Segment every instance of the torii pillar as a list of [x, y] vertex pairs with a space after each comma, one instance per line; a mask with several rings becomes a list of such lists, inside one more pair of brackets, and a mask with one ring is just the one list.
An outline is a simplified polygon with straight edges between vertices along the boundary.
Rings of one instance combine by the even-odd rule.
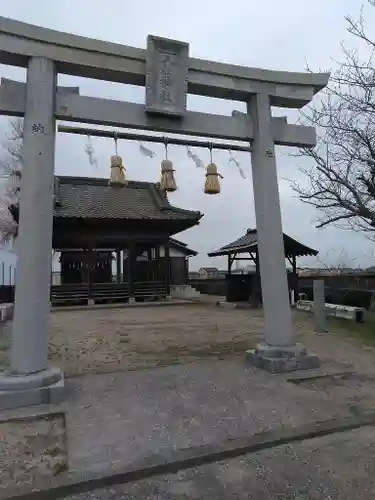
[[64, 383], [61, 371], [57, 368], [47, 367], [51, 270], [52, 260], [53, 202], [55, 141], [55, 103], [57, 75], [54, 61], [39, 57], [31, 57], [28, 63], [23, 145], [23, 165], [20, 195], [19, 227], [17, 246], [17, 267], [14, 318], [13, 322], [10, 372], [0, 376], [0, 408], [4, 408], [58, 402], [63, 393]]
[[273, 372], [284, 372], [314, 368], [318, 367], [320, 363], [317, 356], [309, 354], [304, 346], [296, 342], [289, 299], [279, 194], [272, 123], [271, 106], [269, 95], [265, 92], [254, 95], [248, 105], [248, 112], [251, 116], [254, 127], [251, 156], [252, 164], [252, 173], [260, 269], [263, 308], [264, 314], [264, 342], [260, 344], [253, 350], [247, 352], [248, 358], [255, 365]]

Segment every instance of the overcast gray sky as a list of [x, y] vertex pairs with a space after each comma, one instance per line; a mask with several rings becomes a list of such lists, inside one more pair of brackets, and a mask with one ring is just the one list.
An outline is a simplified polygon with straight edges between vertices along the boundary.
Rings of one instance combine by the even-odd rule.
[[[152, 34], [190, 42], [190, 56], [201, 58], [270, 69], [303, 71], [307, 64], [316, 71], [331, 69], [341, 53], [340, 42], [348, 39], [344, 17], [348, 14], [357, 15], [364, 0], [316, 0], [312, 2], [297, 0], [232, 0], [228, 2], [209, 0], [192, 0], [185, 2], [174, 0], [115, 0], [97, 1], [89, 0], [50, 2], [43, 0], [0, 0], [0, 15], [63, 31], [123, 44], [145, 48], [147, 35]], [[205, 265], [224, 267], [226, 263], [219, 259], [208, 259], [207, 253], [241, 236], [247, 228], [255, 226], [255, 220], [251, 176], [250, 157], [246, 154], [235, 155], [248, 176], [244, 181], [225, 152], [214, 153], [214, 158], [223, 176], [222, 193], [218, 196], [203, 195], [204, 171], [200, 170], [188, 159], [184, 148], [171, 147], [170, 156], [174, 163], [179, 190], [170, 196], [171, 202], [180, 207], [199, 210], [205, 214], [200, 225], [178, 236], [200, 253], [190, 264], [193, 269]], [[362, 236], [333, 228], [318, 230], [314, 228], [315, 211], [296, 199], [285, 178], [296, 179], [300, 176], [296, 159], [290, 157], [288, 148], [277, 149], [280, 197], [284, 232], [319, 250], [323, 258], [333, 263], [345, 251], [350, 265], [374, 265], [374, 244]], [[57, 140], [56, 159], [56, 174], [108, 177], [109, 171], [109, 157], [113, 152], [113, 143], [107, 139], [94, 138], [92, 142], [99, 165], [97, 169], [90, 165], [84, 151], [85, 137], [59, 135]], [[60, 75], [59, 83], [65, 85], [79, 85], [81, 94], [143, 103], [145, 89]], [[137, 144], [122, 141], [119, 147], [130, 179], [158, 181], [163, 150], [158, 144], [150, 147], [159, 155], [151, 160], [140, 155]], [[189, 96], [188, 105], [191, 110], [228, 114], [234, 109], [245, 110], [242, 103]], [[0, 77], [25, 79], [25, 70], [0, 65]], [[205, 163], [209, 160], [208, 151], [200, 150], [198, 154]], [[5, 118], [0, 118], [0, 134], [4, 133], [7, 123]], [[369, 32], [375, 29], [375, 18], [368, 17]], [[288, 119], [293, 122], [298, 116], [296, 112], [289, 112]], [[305, 259], [300, 264], [316, 265], [316, 261]], [[285, 114], [285, 110], [276, 110], [276, 114]]]

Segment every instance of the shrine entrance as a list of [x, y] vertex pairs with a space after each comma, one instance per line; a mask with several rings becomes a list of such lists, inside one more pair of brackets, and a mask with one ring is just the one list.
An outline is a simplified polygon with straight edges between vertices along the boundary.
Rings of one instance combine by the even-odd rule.
[[[275, 145], [298, 147], [314, 147], [316, 140], [314, 128], [287, 123], [286, 117], [272, 117], [271, 107], [300, 108], [310, 102], [315, 94], [327, 85], [329, 74], [298, 73], [258, 69], [189, 58], [189, 44], [152, 36], [147, 38], [147, 50], [119, 45], [51, 30], [0, 17], [0, 63], [27, 67], [27, 83], [2, 80], [0, 90], [0, 114], [24, 117], [22, 189], [20, 193], [20, 207], [17, 248], [18, 257], [11, 362], [11, 373], [21, 375], [40, 373], [40, 385], [45, 384], [47, 364], [47, 337], [48, 327], [53, 213], [52, 209], [56, 120], [86, 123], [175, 134], [206, 137], [208, 142], [172, 139], [180, 144], [208, 146], [213, 139], [243, 141], [243, 150], [251, 150], [252, 172], [264, 314], [264, 342], [249, 356], [254, 363], [267, 367], [282, 350], [288, 358], [288, 366], [302, 366], [299, 356], [303, 354], [304, 365], [315, 362], [296, 342], [289, 303], [275, 156]], [[81, 96], [78, 88], [62, 88], [57, 86], [57, 73], [146, 87], [146, 102], [142, 104]], [[186, 105], [187, 93], [244, 102], [247, 106], [247, 115], [219, 116], [188, 111]], [[9, 375], [0, 379], [0, 390], [15, 390], [14, 379], [9, 384]], [[49, 369], [49, 382], [63, 380], [57, 369]]]
[[[87, 283], [88, 281], [85, 253], [81, 251], [63, 251], [60, 258], [61, 270], [61, 284]], [[112, 281], [112, 265], [113, 257], [111, 251], [97, 251], [95, 254], [94, 265], [92, 269], [92, 283], [108, 283]]]

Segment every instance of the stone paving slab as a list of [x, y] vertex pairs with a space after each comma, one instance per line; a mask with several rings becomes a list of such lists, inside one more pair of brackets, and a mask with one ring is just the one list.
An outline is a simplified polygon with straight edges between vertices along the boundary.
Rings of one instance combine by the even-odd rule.
[[68, 496], [65, 500], [259, 500], [373, 500], [375, 496], [375, 462], [373, 458], [375, 450], [375, 428], [363, 428], [358, 430], [307, 440], [296, 444], [280, 446], [272, 449], [261, 451], [230, 460], [183, 471], [177, 473], [129, 484], [107, 488], [77, 495]]
[[286, 426], [298, 425], [313, 421], [330, 419], [348, 414], [348, 408], [345, 402], [332, 402], [327, 394], [312, 391], [287, 382], [279, 377], [246, 365], [241, 357], [237, 360], [193, 363], [142, 371], [75, 378], [67, 381], [68, 398], [66, 418], [69, 440], [69, 467], [71, 471], [105, 471], [109, 466], [125, 465], [167, 449], [177, 449], [222, 442], [239, 437]]
[[375, 425], [375, 412], [367, 411], [360, 414], [318, 422], [314, 422], [292, 427], [283, 427], [278, 429], [228, 441], [223, 443], [207, 445], [174, 451], [170, 450], [158, 455], [148, 457], [134, 463], [127, 467], [111, 468], [102, 473], [68, 473], [56, 479], [52, 478], [34, 483], [31, 487], [25, 485], [4, 490], [0, 489], [0, 497], [9, 500], [54, 500], [88, 492], [94, 492], [99, 489], [104, 493], [110, 491], [110, 487], [128, 484], [131, 489], [134, 483], [147, 480], [158, 483], [160, 477], [174, 474], [193, 469], [199, 470], [202, 465], [224, 463], [232, 459], [280, 446], [286, 446], [315, 438], [349, 431]]

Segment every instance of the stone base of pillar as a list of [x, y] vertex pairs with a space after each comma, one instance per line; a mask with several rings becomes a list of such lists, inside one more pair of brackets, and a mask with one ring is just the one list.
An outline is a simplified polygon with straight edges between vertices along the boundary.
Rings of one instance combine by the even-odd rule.
[[250, 363], [257, 367], [264, 369], [272, 373], [281, 373], [302, 370], [314, 369], [320, 367], [320, 359], [315, 355], [309, 354], [303, 345], [298, 343], [293, 346], [287, 347], [277, 346], [273, 346], [265, 344], [260, 344], [254, 349], [246, 351], [246, 356]]
[[27, 375], [14, 375], [10, 373], [0, 373], [0, 409], [7, 409], [42, 404], [53, 404], [60, 403], [64, 396], [64, 379], [63, 374], [60, 369], [53, 367], [36, 373]]
[[87, 305], [91, 306], [95, 305], [95, 301], [92, 299], [88, 299], [87, 304]]
[[172, 296], [171, 295], [167, 295], [166, 297], [166, 301], [171, 301], [172, 300]]
[[128, 304], [135, 304], [135, 302], [136, 302], [134, 297], [129, 297], [128, 302]]

